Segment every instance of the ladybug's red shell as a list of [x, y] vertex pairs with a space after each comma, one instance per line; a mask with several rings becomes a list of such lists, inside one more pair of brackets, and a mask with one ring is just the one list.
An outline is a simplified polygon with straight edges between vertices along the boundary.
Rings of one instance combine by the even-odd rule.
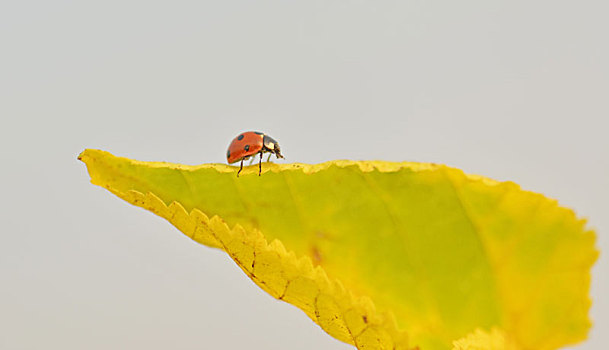
[[250, 131], [242, 133], [232, 140], [228, 148], [227, 153], [227, 160], [229, 164], [237, 162], [247, 157], [255, 155], [263, 149], [263, 145], [264, 133]]

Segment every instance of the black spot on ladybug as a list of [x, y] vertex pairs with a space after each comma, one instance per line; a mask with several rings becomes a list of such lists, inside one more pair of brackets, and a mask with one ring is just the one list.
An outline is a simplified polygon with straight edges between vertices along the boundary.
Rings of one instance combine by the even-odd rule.
[[227, 158], [231, 157], [230, 156], [230, 150], [227, 150]]
[[237, 139], [240, 141], [241, 140], [245, 137], [244, 136], [242, 133], [241, 135], [239, 135]]
[[249, 151], [250, 147], [249, 145], [245, 145], [244, 149], [245, 151]]
[[261, 132], [254, 132], [255, 134], [260, 135], [265, 135]]

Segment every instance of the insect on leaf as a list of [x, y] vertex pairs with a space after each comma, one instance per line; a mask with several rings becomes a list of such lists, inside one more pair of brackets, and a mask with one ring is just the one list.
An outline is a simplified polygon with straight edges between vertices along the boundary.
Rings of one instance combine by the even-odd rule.
[[258, 176], [258, 166], [247, 167], [236, 177], [237, 168], [217, 163], [194, 166], [130, 160], [97, 150], [86, 150], [78, 157], [87, 165], [92, 183], [103, 187], [130, 203], [145, 208], [168, 220], [187, 236], [202, 244], [224, 250], [258, 286], [276, 298], [297, 306], [332, 336], [362, 349], [482, 349], [488, 346], [509, 349], [553, 349], [584, 340], [592, 323], [588, 320], [590, 269], [598, 255], [594, 246], [595, 236], [572, 211], [541, 195], [520, 189], [518, 185], [465, 174], [460, 170], [440, 165], [373, 161], [333, 161], [315, 165], [299, 164], [263, 164], [262, 176]]

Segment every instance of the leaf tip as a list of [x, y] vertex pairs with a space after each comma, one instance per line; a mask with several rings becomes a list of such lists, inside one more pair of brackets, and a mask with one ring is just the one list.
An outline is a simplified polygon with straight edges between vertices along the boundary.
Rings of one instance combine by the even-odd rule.
[[77, 157], [77, 160], [82, 161], [83, 161], [84, 156], [85, 157], [88, 150], [89, 149], [87, 149], [83, 150]]
[[85, 149], [77, 156], [77, 160], [84, 162], [86, 165], [88, 160], [94, 157], [93, 154], [96, 153], [108, 153], [100, 150], [90, 149]]

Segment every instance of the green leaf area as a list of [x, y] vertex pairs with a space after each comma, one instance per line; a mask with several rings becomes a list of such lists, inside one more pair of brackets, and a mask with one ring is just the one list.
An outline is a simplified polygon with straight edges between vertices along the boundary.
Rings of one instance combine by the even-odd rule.
[[330, 335], [363, 349], [553, 349], [585, 339], [592, 322], [588, 320], [590, 269], [599, 254], [594, 247], [595, 236], [573, 212], [542, 195], [522, 190], [518, 185], [465, 174], [460, 170], [441, 165], [402, 162], [360, 161], [333, 161], [315, 165], [264, 163], [262, 175], [258, 177], [258, 166], [246, 167], [238, 178], [236, 167], [219, 164], [192, 166], [155, 162], [143, 162], [117, 157], [99, 150], [86, 150], [78, 157], [86, 164], [93, 183], [103, 187], [132, 204], [145, 208], [168, 220], [186, 235], [199, 243], [224, 250], [256, 284], [273, 296], [298, 307]]

